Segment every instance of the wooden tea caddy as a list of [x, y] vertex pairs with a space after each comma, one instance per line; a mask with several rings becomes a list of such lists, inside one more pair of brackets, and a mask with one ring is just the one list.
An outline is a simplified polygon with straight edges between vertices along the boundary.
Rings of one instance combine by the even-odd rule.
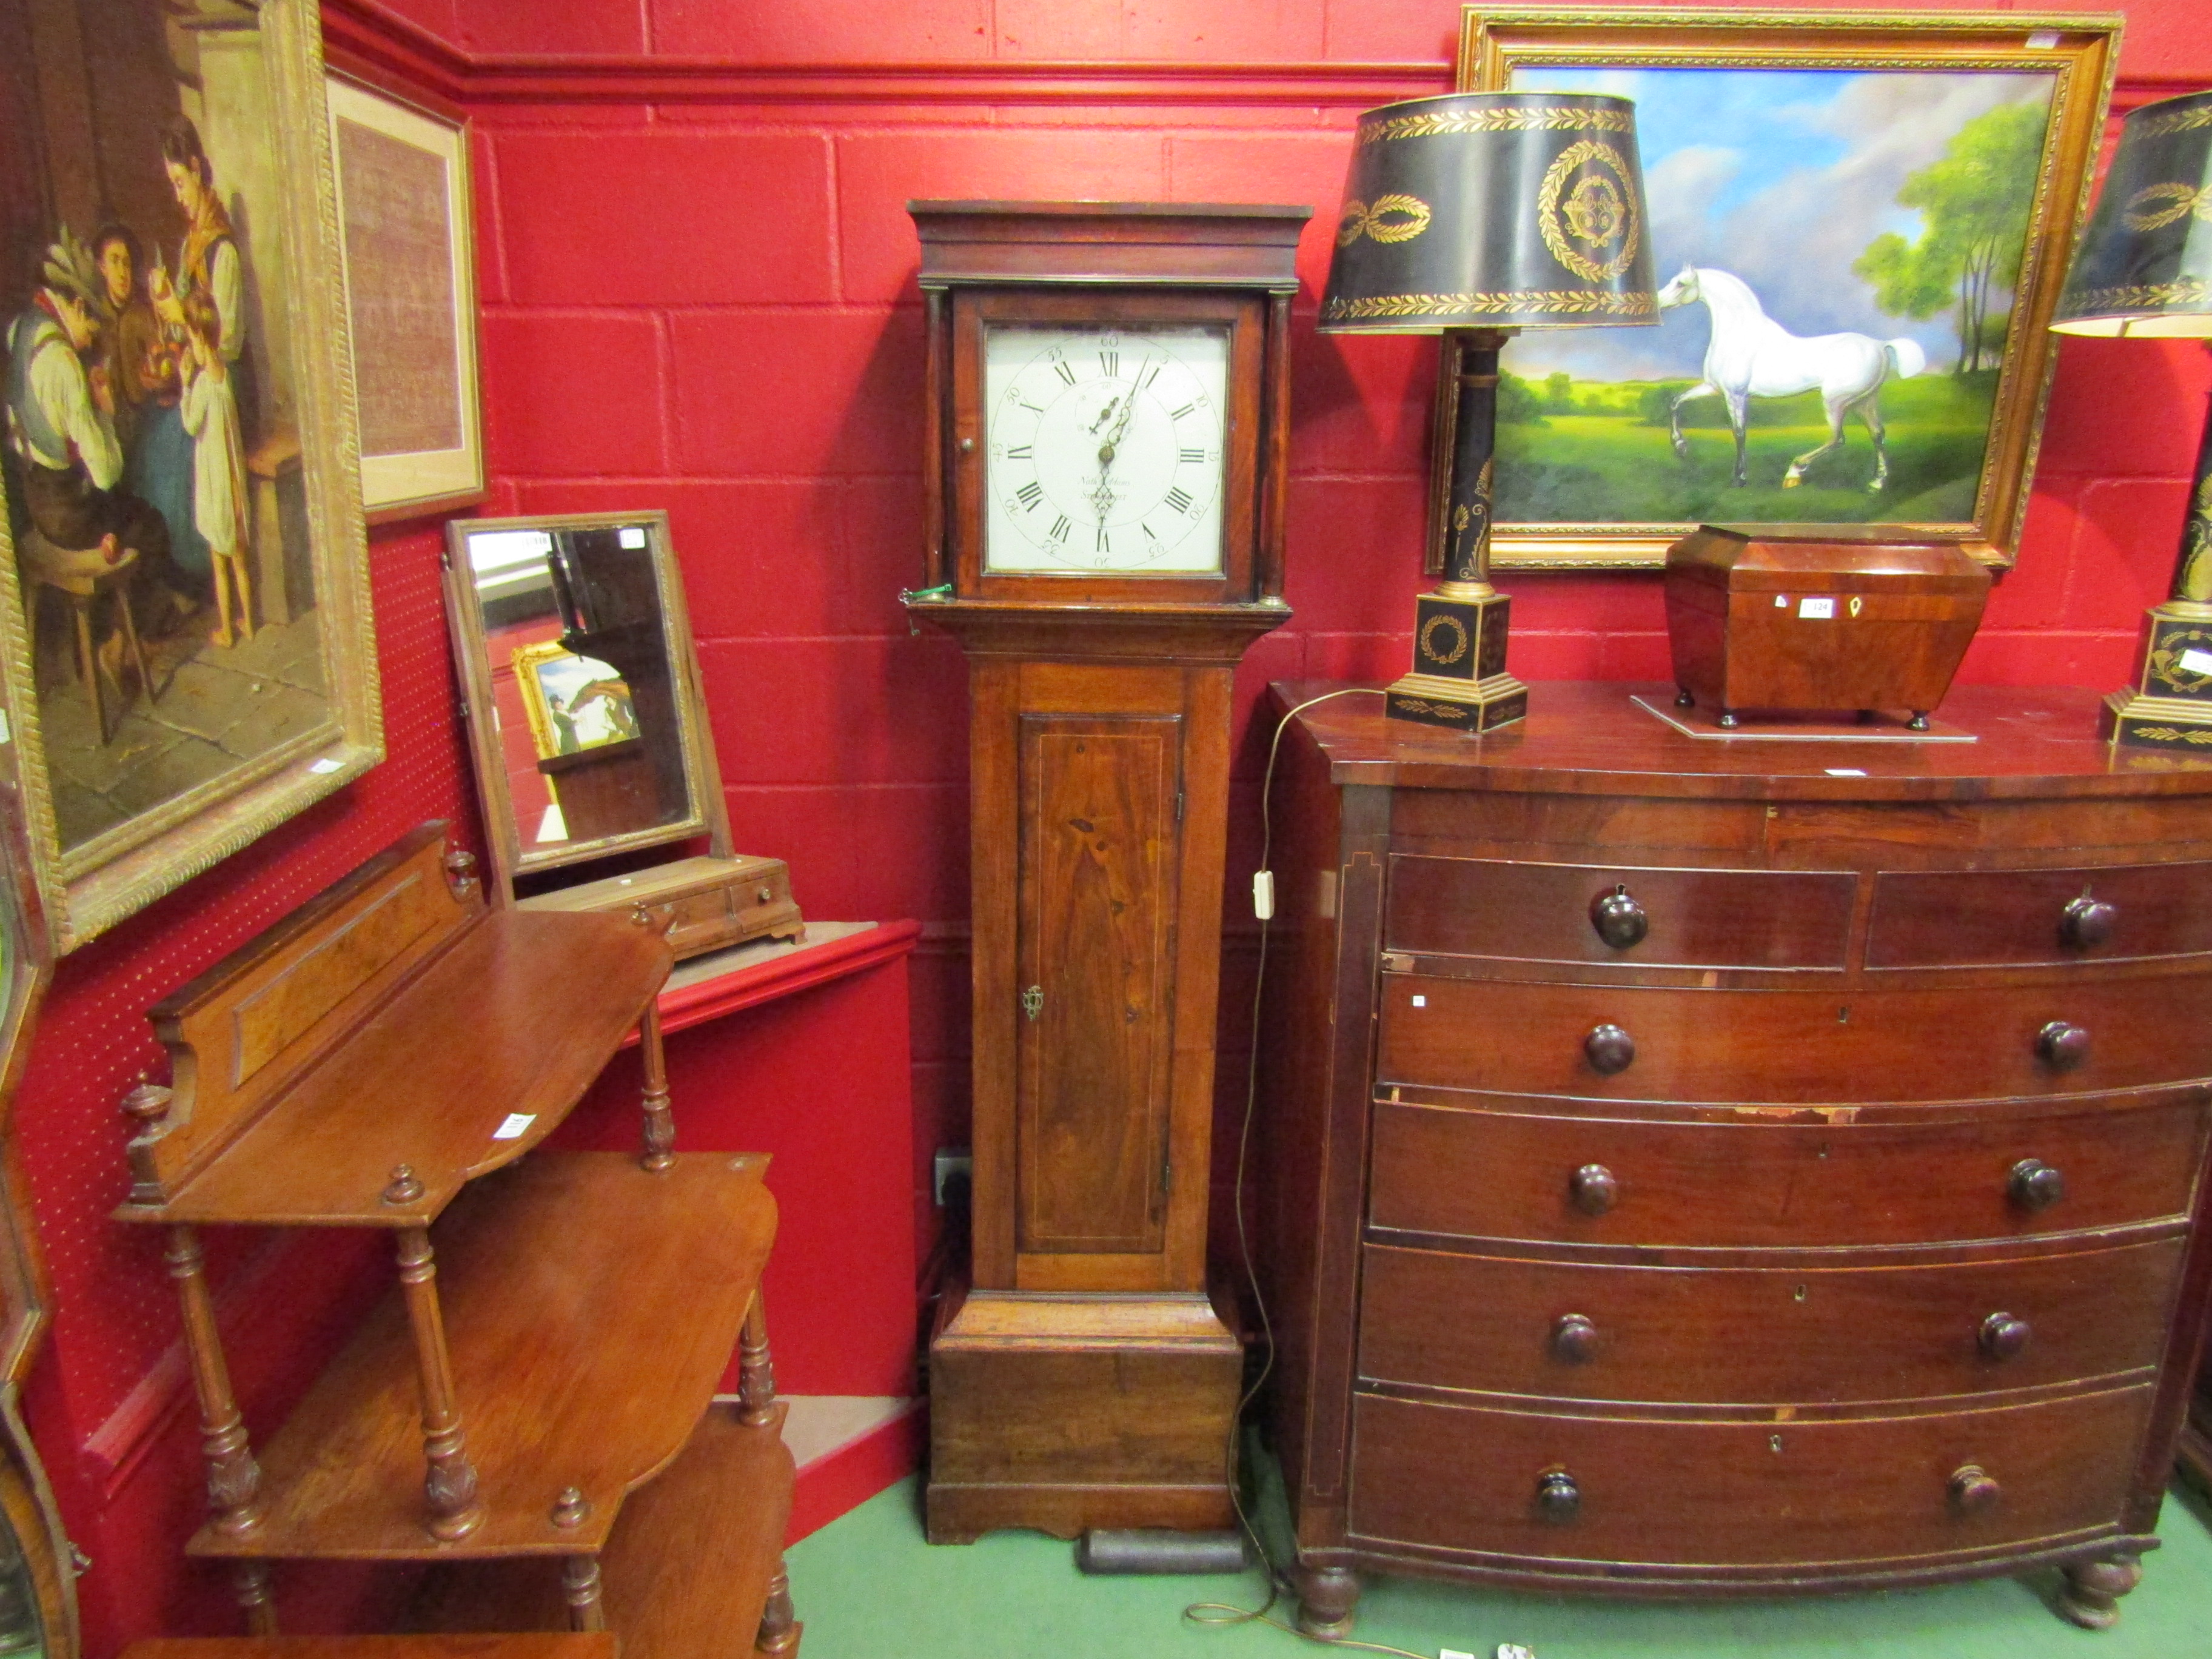
[[1666, 610], [1679, 708], [1702, 704], [1717, 711], [1717, 725], [1732, 729], [1746, 711], [1910, 711], [1909, 729], [1925, 732], [1928, 714], [1942, 702], [1981, 620], [1990, 583], [1990, 573], [1955, 544], [1931, 539], [1897, 542], [1894, 528], [1846, 526], [1706, 526], [1673, 544], [1665, 565]]

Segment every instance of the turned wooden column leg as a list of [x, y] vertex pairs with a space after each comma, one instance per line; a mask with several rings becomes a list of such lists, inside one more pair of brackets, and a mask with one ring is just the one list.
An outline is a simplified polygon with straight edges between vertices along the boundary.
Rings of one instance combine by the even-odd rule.
[[776, 1397], [772, 1361], [766, 1328], [763, 1296], [757, 1288], [749, 1307], [741, 1334], [739, 1346], [740, 1370], [739, 1379], [740, 1421], [748, 1426], [760, 1427], [772, 1421]]
[[1353, 1626], [1355, 1608], [1362, 1589], [1358, 1578], [1351, 1570], [1336, 1566], [1309, 1567], [1300, 1565], [1294, 1575], [1301, 1602], [1296, 1620], [1300, 1630], [1316, 1638], [1335, 1640], [1348, 1638]]
[[234, 1596], [243, 1614], [246, 1635], [256, 1638], [276, 1637], [280, 1632], [271, 1591], [271, 1576], [268, 1564], [258, 1561], [236, 1561], [232, 1572]]
[[771, 1579], [754, 1647], [757, 1654], [775, 1659], [794, 1650], [799, 1633], [790, 1595], [788, 1577], [781, 1557]]
[[641, 1048], [644, 1066], [642, 1166], [648, 1170], [659, 1171], [673, 1165], [675, 1133], [665, 1073], [660, 1022], [657, 1002], [648, 1006], [641, 1021]]
[[2062, 1617], [2084, 1628], [2102, 1630], [2112, 1626], [2119, 1620], [2118, 1599], [2136, 1587], [2143, 1573], [2138, 1559], [2130, 1553], [2118, 1554], [2069, 1565], [2063, 1569], [2065, 1585], [2057, 1607]]
[[562, 1585], [568, 1607], [571, 1631], [580, 1632], [604, 1632], [607, 1627], [603, 1600], [600, 1567], [596, 1556], [577, 1555], [568, 1558], [562, 1573]]
[[398, 1273], [416, 1343], [427, 1470], [425, 1488], [428, 1515], [424, 1525], [432, 1536], [448, 1542], [465, 1536], [482, 1524], [485, 1511], [477, 1496], [477, 1475], [465, 1452], [464, 1431], [453, 1386], [450, 1361], [435, 1286], [435, 1264], [426, 1228], [402, 1229], [398, 1245]]
[[170, 1228], [165, 1257], [179, 1294], [201, 1419], [202, 1442], [212, 1522], [217, 1531], [234, 1539], [251, 1534], [263, 1517], [258, 1499], [260, 1474], [230, 1384], [196, 1227], [179, 1225]]

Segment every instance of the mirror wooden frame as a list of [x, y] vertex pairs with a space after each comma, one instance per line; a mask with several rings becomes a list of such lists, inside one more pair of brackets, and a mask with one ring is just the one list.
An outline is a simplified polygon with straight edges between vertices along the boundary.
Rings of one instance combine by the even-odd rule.
[[[607, 908], [643, 906], [665, 913], [679, 958], [765, 935], [796, 939], [804, 933], [799, 908], [790, 897], [788, 872], [782, 860], [735, 854], [678, 565], [663, 510], [448, 520], [445, 586], [451, 642], [461, 687], [496, 901], [529, 908]], [[583, 839], [550, 852], [525, 851], [501, 741], [483, 608], [472, 574], [468, 541], [476, 535], [511, 532], [632, 528], [646, 529], [653, 562], [690, 809], [684, 818], [627, 833]], [[538, 891], [537, 876], [701, 838], [708, 842], [707, 854]]]

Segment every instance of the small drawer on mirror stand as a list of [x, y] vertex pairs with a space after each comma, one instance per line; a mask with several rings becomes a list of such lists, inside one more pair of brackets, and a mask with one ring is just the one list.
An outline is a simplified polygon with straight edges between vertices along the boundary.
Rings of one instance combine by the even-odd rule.
[[654, 925], [667, 924], [670, 945], [678, 961], [764, 937], [799, 939], [805, 931], [799, 908], [791, 896], [788, 868], [783, 860], [763, 857], [719, 858], [702, 855], [521, 898], [521, 908], [566, 910], [633, 909], [642, 905]]

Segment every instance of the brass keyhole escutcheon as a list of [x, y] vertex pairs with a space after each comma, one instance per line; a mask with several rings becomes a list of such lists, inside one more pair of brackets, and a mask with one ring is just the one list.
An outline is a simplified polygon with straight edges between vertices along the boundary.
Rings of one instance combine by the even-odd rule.
[[1033, 1022], [1039, 1017], [1044, 1002], [1044, 996], [1041, 986], [1033, 985], [1021, 994], [1019, 1000], [1022, 1009], [1030, 1020]]

